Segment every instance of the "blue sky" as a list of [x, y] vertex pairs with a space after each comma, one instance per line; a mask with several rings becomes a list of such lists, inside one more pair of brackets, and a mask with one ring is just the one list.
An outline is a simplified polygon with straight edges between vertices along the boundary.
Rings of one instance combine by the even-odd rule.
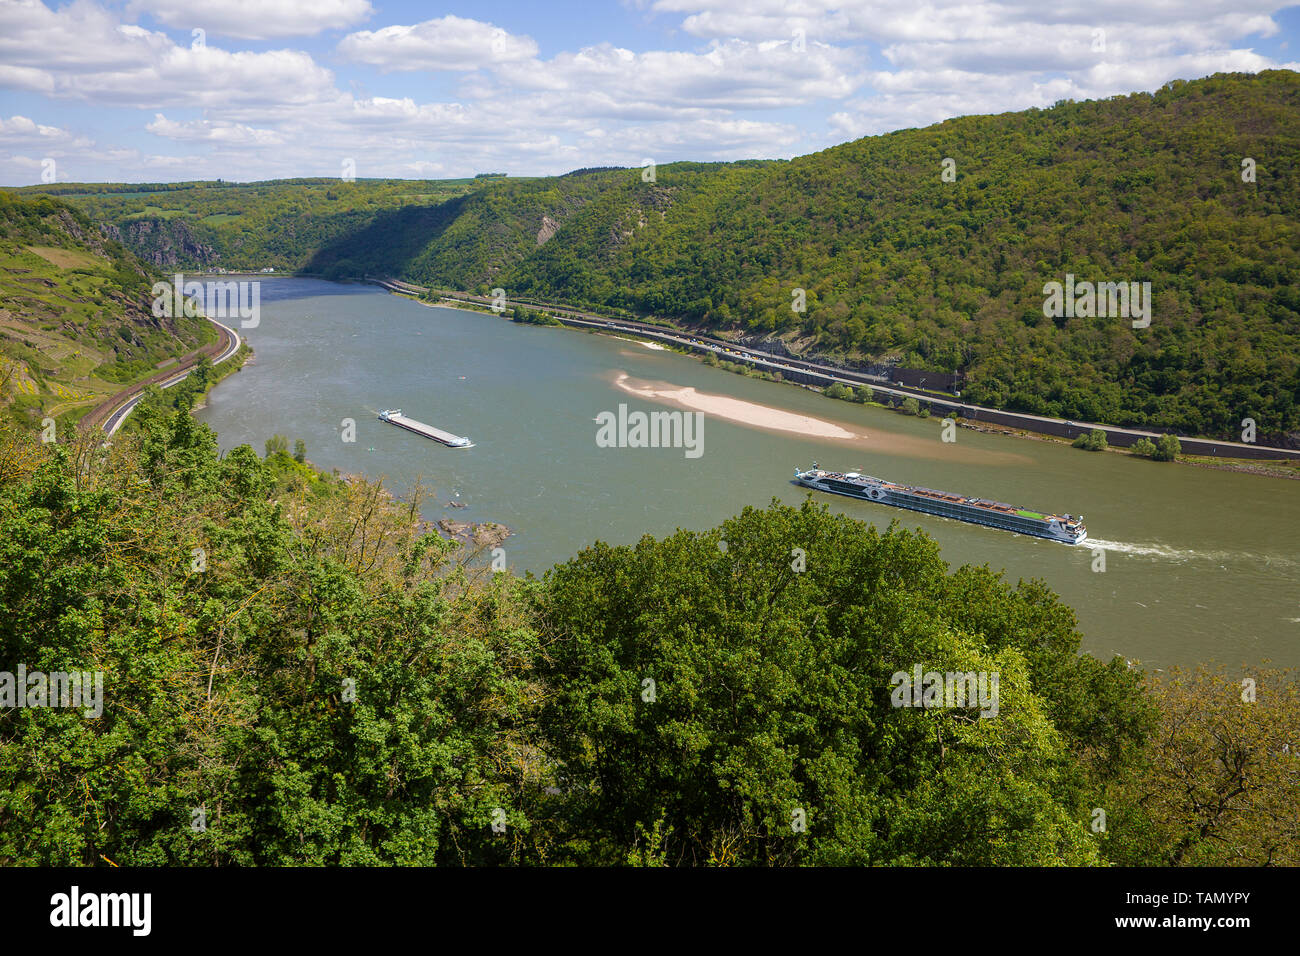
[[297, 176], [335, 176], [350, 162], [358, 177], [455, 177], [483, 171], [548, 175], [584, 166], [796, 156], [852, 139], [967, 114], [997, 112], [1159, 88], [1170, 79], [1277, 68], [1300, 69], [1300, 7], [1256, 0], [1006, 0], [973, 4], [931, 0], [661, 0], [439, 3], [316, 0], [0, 0], [0, 185], [77, 181], [253, 180]]

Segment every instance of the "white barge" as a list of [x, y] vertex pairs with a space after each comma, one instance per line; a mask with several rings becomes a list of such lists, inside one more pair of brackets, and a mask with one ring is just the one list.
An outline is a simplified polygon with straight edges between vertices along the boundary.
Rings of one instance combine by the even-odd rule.
[[379, 413], [379, 419], [420, 435], [437, 441], [449, 447], [464, 448], [474, 447], [473, 442], [467, 437], [458, 436], [403, 415], [401, 409], [389, 409]]

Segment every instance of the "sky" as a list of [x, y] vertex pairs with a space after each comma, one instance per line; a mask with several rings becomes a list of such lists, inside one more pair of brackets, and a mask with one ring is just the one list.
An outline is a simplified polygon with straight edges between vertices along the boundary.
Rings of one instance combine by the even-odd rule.
[[1015, 0], [967, 4], [938, 0], [492, 0], [446, 3], [373, 0], [0, 0], [0, 183], [246, 181], [305, 176], [453, 178], [484, 172], [550, 176], [580, 167], [798, 156], [863, 136], [932, 124], [954, 116], [1009, 111], [1157, 89], [1172, 79], [1279, 68], [1300, 70], [1300, 7], [1264, 0]]

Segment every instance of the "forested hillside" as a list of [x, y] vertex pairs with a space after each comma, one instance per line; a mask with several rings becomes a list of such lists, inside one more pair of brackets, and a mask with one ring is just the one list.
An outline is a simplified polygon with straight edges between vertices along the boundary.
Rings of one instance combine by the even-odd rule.
[[[380, 865], [384, 864], [789, 865], [1300, 864], [1300, 793], [1292, 784], [1300, 705], [1294, 675], [1253, 668], [1259, 702], [1243, 702], [1239, 673], [1151, 676], [1081, 654], [1074, 613], [1040, 582], [1009, 583], [984, 567], [949, 568], [928, 536], [891, 527], [885, 533], [812, 504], [749, 509], [716, 529], [585, 550], [538, 581], [496, 572], [418, 524], [418, 502], [392, 502], [378, 486], [317, 475], [279, 450], [260, 460], [246, 445], [219, 457], [215, 435], [187, 413], [142, 407], [140, 434], [43, 445], [35, 433], [0, 421], [0, 671], [101, 673], [99, 707], [0, 706], [0, 865]], [[914, 668], [997, 675], [996, 707], [899, 706], [891, 685]], [[790, 565], [792, 541], [807, 554], [803, 571]]]
[[256, 271], [268, 267], [287, 272], [303, 267], [322, 246], [366, 227], [380, 210], [437, 204], [480, 187], [487, 180], [407, 181], [338, 178], [246, 183], [202, 182], [167, 184], [59, 184], [29, 188], [17, 192], [44, 192], [64, 198], [104, 225], [106, 233], [158, 268], [191, 271], [215, 269]]
[[[1272, 441], [1300, 438], [1300, 79], [1287, 71], [1174, 84], [1159, 92], [998, 116], [972, 117], [858, 141], [786, 163], [746, 167], [661, 166], [650, 184], [636, 170], [583, 176], [587, 203], [573, 213], [560, 182], [538, 181], [469, 197], [456, 221], [479, 235], [508, 228], [514, 241], [495, 238], [496, 258], [466, 260], [445, 232], [430, 237], [424, 254], [389, 263], [404, 279], [455, 288], [500, 286], [513, 293], [647, 313], [719, 328], [784, 335], [797, 346], [849, 359], [895, 357], [906, 366], [965, 373], [964, 395], [975, 402], [1058, 416], [1233, 438], [1249, 416]], [[1069, 274], [1094, 282], [1151, 282], [1151, 326], [1136, 330], [1127, 318], [1044, 317], [1044, 285]], [[563, 223], [549, 242], [533, 241], [545, 214]], [[383, 247], [368, 243], [367, 270], [383, 268]], [[807, 313], [791, 311], [795, 288], [807, 290]], [[1242, 182], [1242, 159], [1256, 162], [1256, 182]], [[955, 160], [955, 182], [940, 178], [945, 157]], [[347, 243], [316, 258], [361, 253]]]
[[[544, 179], [482, 181], [442, 203], [417, 198], [435, 188], [421, 183], [371, 203], [359, 183], [268, 188], [266, 210], [228, 189], [210, 192], [235, 202], [226, 213], [208, 205], [195, 241], [256, 253], [268, 264], [292, 263], [331, 276], [383, 274], [437, 287], [535, 296], [591, 307], [647, 314], [734, 334], [781, 336], [792, 350], [847, 360], [881, 360], [964, 375], [963, 396], [977, 403], [1051, 415], [1226, 438], [1239, 437], [1244, 417], [1256, 420], [1261, 442], [1300, 445], [1300, 76], [1287, 70], [1171, 83], [1160, 91], [993, 116], [977, 116], [855, 141], [788, 162], [666, 165], [653, 170], [589, 170]], [[1094, 283], [1150, 283], [1150, 327], [1134, 329], [1130, 317], [1045, 316], [1044, 285], [1068, 276]], [[130, 231], [165, 228], [141, 198], [72, 198], [107, 220], [137, 249], [149, 251], [151, 239]], [[342, 215], [327, 210], [349, 201], [365, 205]], [[807, 295], [803, 313], [791, 310], [797, 288]]]
[[151, 308], [153, 276], [150, 269], [119, 244], [110, 240], [81, 212], [51, 197], [16, 198], [0, 191], [0, 405], [4, 415], [36, 428], [45, 417], [74, 421], [106, 397], [158, 370], [158, 366], [216, 340], [210, 325], [202, 318], [153, 316]]

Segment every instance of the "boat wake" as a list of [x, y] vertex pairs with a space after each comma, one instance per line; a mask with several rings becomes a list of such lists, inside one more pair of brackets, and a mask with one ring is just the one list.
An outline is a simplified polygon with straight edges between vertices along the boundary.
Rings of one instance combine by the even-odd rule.
[[1267, 567], [1293, 567], [1297, 564], [1294, 559], [1277, 555], [1233, 551], [1185, 549], [1159, 543], [1137, 543], [1112, 541], [1090, 537], [1081, 546], [1087, 549], [1100, 548], [1106, 551], [1145, 557], [1161, 558], [1180, 563], [1195, 560], [1213, 561], [1221, 564], [1246, 562]]

